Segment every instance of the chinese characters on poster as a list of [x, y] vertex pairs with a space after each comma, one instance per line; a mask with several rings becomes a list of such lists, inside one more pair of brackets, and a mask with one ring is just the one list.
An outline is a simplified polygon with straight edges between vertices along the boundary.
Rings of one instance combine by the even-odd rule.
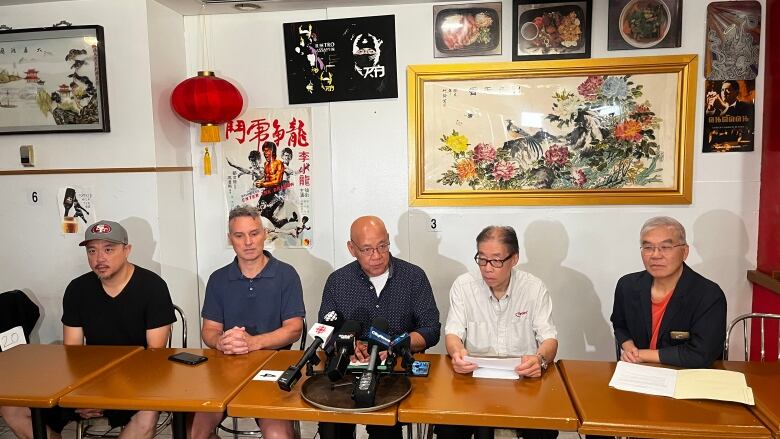
[[244, 114], [226, 124], [222, 170], [228, 209], [241, 205], [250, 205], [258, 207], [268, 226], [268, 241], [280, 241], [285, 247], [310, 247], [312, 242], [311, 189], [311, 164], [313, 147], [311, 141], [311, 117], [309, 108], [290, 109], [248, 109]]
[[393, 15], [290, 23], [284, 23], [284, 34], [289, 104], [389, 98], [398, 97], [397, 82], [395, 36], [395, 23]]

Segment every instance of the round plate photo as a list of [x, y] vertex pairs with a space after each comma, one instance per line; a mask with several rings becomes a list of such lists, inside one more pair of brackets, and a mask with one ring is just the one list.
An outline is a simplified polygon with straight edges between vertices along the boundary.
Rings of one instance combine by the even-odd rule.
[[650, 48], [660, 43], [668, 34], [671, 24], [671, 14], [667, 5], [662, 0], [631, 0], [621, 11], [619, 19], [619, 28], [621, 36], [630, 45], [637, 48]]

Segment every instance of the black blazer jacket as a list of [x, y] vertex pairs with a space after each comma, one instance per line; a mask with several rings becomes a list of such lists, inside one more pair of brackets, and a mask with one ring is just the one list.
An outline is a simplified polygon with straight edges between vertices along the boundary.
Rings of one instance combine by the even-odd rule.
[[[668, 305], [661, 322], [657, 344], [660, 360], [664, 364], [688, 368], [708, 368], [714, 361], [722, 356], [726, 330], [726, 299], [724, 293], [717, 284], [703, 277], [684, 264], [683, 271]], [[639, 349], [648, 349], [650, 344], [652, 316], [651, 305], [651, 289], [653, 278], [646, 270], [623, 276], [617, 283], [611, 320], [618, 346], [631, 338]]]

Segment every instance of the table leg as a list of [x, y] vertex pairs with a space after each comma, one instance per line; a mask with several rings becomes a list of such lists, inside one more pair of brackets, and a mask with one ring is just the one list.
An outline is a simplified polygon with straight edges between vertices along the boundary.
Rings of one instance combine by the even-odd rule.
[[43, 419], [43, 413], [41, 408], [31, 408], [31, 412], [33, 433], [33, 437], [36, 439], [47, 439], [47, 432], [45, 423]]
[[173, 422], [172, 420], [173, 435], [172, 435], [174, 439], [186, 439], [186, 412], [173, 412]]

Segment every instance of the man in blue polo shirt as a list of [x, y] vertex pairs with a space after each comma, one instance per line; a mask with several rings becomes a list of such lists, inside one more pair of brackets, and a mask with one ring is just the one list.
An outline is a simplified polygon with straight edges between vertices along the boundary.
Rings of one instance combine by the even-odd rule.
[[[236, 206], [229, 214], [229, 239], [237, 257], [228, 265], [214, 272], [209, 279], [202, 311], [202, 339], [207, 346], [227, 354], [241, 355], [258, 349], [286, 349], [300, 337], [303, 326], [302, 319], [305, 314], [301, 282], [296, 270], [290, 265], [280, 261], [264, 250], [266, 231], [257, 208], [246, 206]], [[207, 413], [199, 412], [192, 417], [189, 437], [193, 439], [216, 438], [215, 429], [225, 416], [220, 413]], [[264, 419], [258, 419], [258, 424], [265, 439], [293, 438], [293, 425], [291, 421]]]

